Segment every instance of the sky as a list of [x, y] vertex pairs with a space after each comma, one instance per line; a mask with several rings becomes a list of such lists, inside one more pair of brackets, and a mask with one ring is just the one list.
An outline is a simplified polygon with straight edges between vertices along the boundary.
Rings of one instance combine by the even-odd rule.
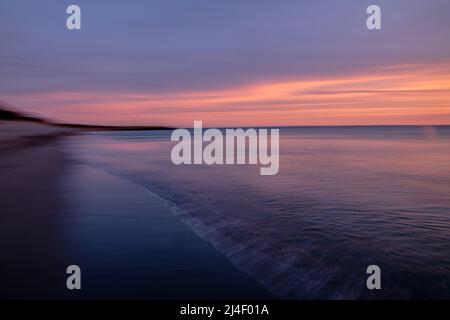
[[[126, 1], [104, 0], [87, 1], [45, 0], [36, 1], [2, 0], [0, 4], [0, 102], [18, 110], [60, 122], [111, 125], [149, 125], [192, 126], [194, 120], [202, 120], [205, 126], [365, 125], [394, 124], [450, 124], [450, 0], [311, 0], [140, 0]], [[366, 9], [371, 3], [381, 7], [382, 30], [368, 30], [366, 26]], [[81, 30], [67, 30], [66, 25], [66, 7], [75, 3], [81, 7]]]

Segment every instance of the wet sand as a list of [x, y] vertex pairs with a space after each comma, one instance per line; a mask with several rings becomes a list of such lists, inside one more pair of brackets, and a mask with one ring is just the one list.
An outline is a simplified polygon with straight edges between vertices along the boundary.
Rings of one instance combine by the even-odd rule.
[[[38, 138], [30, 144], [6, 148], [1, 145], [0, 170], [1, 219], [0, 228], [0, 299], [102, 298], [185, 299], [274, 298], [271, 294], [244, 273], [236, 269], [227, 259], [175, 217], [164, 202], [141, 187], [92, 167], [70, 161], [65, 153], [64, 137]], [[66, 288], [66, 267], [72, 264], [80, 265], [82, 272], [82, 289], [70, 291]]]
[[0, 298], [16, 298], [43, 297], [54, 296], [62, 286], [58, 283], [65, 278], [59, 271], [61, 264], [61, 258], [58, 252], [59, 241], [56, 233], [60, 216], [63, 211], [61, 199], [59, 195], [59, 184], [64, 168], [64, 158], [57, 138], [34, 140], [33, 144], [21, 142], [16, 142], [12, 148], [12, 142], [2, 148], [0, 160], [0, 193], [1, 197], [0, 250]]

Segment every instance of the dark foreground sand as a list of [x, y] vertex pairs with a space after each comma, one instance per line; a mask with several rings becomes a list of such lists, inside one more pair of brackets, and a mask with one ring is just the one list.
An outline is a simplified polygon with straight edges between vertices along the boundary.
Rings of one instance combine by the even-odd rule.
[[[0, 298], [134, 298], [169, 299], [272, 298], [269, 293], [245, 274], [234, 268], [228, 260], [176, 218], [163, 201], [138, 186], [97, 169], [69, 161], [64, 151], [64, 138], [35, 139], [30, 143], [6, 147], [0, 144], [0, 195], [1, 199], [0, 230]], [[70, 291], [66, 289], [66, 267], [72, 264], [80, 265], [82, 272], [82, 291]]]
[[0, 161], [0, 195], [1, 199], [0, 230], [0, 298], [33, 297], [48, 296], [56, 295], [57, 287], [53, 284], [62, 279], [58, 271], [62, 261], [61, 257], [58, 253], [59, 240], [56, 233], [62, 208], [61, 200], [58, 194], [59, 181], [63, 172], [64, 162], [62, 152], [54, 138], [50, 138], [12, 144], [2, 145]]

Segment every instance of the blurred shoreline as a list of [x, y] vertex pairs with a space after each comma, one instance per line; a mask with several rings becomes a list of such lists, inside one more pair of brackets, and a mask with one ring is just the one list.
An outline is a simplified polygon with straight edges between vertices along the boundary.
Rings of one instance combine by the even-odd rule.
[[[273, 298], [271, 294], [244, 273], [238, 270], [210, 244], [200, 238], [187, 226], [177, 219], [163, 201], [139, 186], [82, 163], [72, 160], [66, 136], [78, 133], [80, 130], [55, 127], [44, 123], [25, 121], [8, 121], [0, 123], [0, 162], [2, 209], [0, 228], [0, 293], [0, 299], [102, 299], [106, 298], [119, 299], [139, 298], [144, 299], [188, 299]], [[80, 265], [82, 272], [82, 291], [70, 291], [66, 289], [66, 267], [73, 264]]]

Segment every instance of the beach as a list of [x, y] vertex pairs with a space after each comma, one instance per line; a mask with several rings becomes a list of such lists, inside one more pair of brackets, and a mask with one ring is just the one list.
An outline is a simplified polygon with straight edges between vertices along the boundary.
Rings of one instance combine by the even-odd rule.
[[[273, 176], [261, 176], [256, 166], [174, 165], [170, 158], [170, 131], [163, 130], [54, 132], [50, 134], [21, 137], [2, 145], [0, 161], [0, 189], [2, 209], [0, 229], [0, 297], [6, 299], [212, 299], [397, 299], [448, 298], [450, 267], [450, 226], [448, 222], [450, 173], [446, 165], [450, 156], [450, 127], [315, 127], [281, 128], [280, 133], [280, 172]], [[366, 289], [368, 265], [379, 265], [383, 275], [383, 290], [375, 292]], [[66, 268], [72, 264], [81, 268], [81, 290], [68, 290]]]
[[14, 146], [1, 151], [0, 163], [1, 179], [0, 186], [1, 202], [0, 245], [1, 259], [0, 298], [22, 298], [41, 297], [41, 291], [45, 292], [44, 296], [53, 296], [58, 290], [58, 280], [64, 280], [64, 275], [59, 272], [57, 267], [61, 265], [60, 256], [57, 252], [59, 244], [56, 237], [58, 219], [62, 211], [62, 203], [59, 195], [58, 186], [64, 167], [64, 161], [62, 153], [58, 145], [56, 137], [45, 139], [35, 140], [32, 145], [16, 142]]
[[[202, 239], [176, 217], [165, 202], [142, 187], [86, 164], [69, 159], [66, 152], [66, 132], [55, 132], [50, 128], [51, 135], [43, 135], [40, 130], [24, 139], [13, 135], [1, 145], [0, 170], [1, 177], [0, 186], [2, 209], [0, 229], [0, 299], [70, 299], [74, 298], [93, 299], [183, 299], [272, 298], [271, 294], [247, 275], [237, 269], [211, 245]], [[81, 268], [82, 280], [82, 290], [67, 290], [66, 285], [66, 268], [70, 265], [77, 265]]]

